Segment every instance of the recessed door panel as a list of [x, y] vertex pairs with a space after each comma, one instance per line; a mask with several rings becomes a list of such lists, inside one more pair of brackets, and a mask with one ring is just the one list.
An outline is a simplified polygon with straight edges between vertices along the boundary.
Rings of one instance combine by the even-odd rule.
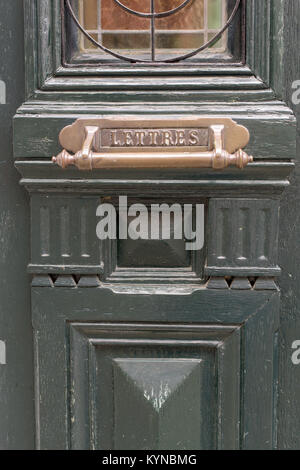
[[[71, 382], [75, 388], [72, 400], [72, 446], [79, 448], [89, 443], [94, 449], [208, 449], [223, 448], [226, 439], [232, 448], [238, 445], [239, 418], [239, 376], [240, 336], [238, 327], [201, 326], [185, 327], [170, 325], [169, 329], [156, 325], [151, 326], [133, 325], [125, 328], [98, 324], [72, 324], [71, 329]], [[231, 363], [231, 367], [223, 366], [226, 362]]]

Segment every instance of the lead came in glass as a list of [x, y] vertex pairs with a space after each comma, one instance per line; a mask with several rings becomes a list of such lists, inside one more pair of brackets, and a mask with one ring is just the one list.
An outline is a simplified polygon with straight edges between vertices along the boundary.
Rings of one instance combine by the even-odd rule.
[[81, 52], [97, 51], [101, 54], [106, 53], [131, 62], [176, 62], [196, 55], [203, 51], [207, 50], [211, 53], [221, 53], [226, 51], [227, 45], [227, 30], [240, 6], [241, 0], [237, 0], [228, 12], [227, 0], [65, 0], [65, 4], [73, 19], [83, 34], [80, 41]]

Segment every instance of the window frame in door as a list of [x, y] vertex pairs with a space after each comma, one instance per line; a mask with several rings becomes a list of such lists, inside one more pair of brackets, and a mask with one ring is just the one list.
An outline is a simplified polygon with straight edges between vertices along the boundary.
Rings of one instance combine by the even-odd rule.
[[[155, 66], [122, 64], [106, 66], [99, 64], [92, 67], [79, 65], [74, 67], [66, 67], [63, 61], [61, 0], [24, 0], [25, 12], [26, 71], [27, 81], [27, 96], [36, 99], [44, 99], [50, 102], [60, 100], [63, 92], [70, 92], [68, 99], [72, 100], [76, 90], [84, 94], [93, 91], [93, 95], [88, 101], [98, 101], [105, 92], [112, 90], [119, 96], [131, 90], [138, 92], [143, 90], [160, 91], [160, 98], [164, 98], [171, 91], [175, 89], [180, 91], [178, 98], [189, 101], [189, 91], [216, 90], [220, 98], [229, 90], [237, 94], [246, 91], [268, 91], [267, 96], [271, 99], [275, 92], [278, 98], [282, 93], [283, 71], [277, 66], [282, 62], [283, 40], [282, 28], [284, 24], [284, 15], [285, 7], [284, 0], [246, 0], [246, 24], [245, 63], [227, 64], [196, 64], [180, 63], [169, 65]], [[253, 101], [258, 98], [254, 94]]]

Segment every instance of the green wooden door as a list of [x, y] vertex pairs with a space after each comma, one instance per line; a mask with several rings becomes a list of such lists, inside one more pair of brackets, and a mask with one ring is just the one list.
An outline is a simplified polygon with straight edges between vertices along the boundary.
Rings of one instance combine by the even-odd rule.
[[[168, 2], [166, 16], [164, 2], [146, 2], [138, 16], [125, 8], [138, 9], [141, 2], [92, 1], [28, 0], [24, 2], [27, 99], [14, 118], [14, 163], [30, 196], [31, 249], [28, 270], [32, 277], [31, 302], [35, 357], [35, 393], [36, 447], [43, 449], [270, 449], [299, 447], [299, 412], [292, 412], [300, 379], [297, 367], [291, 362], [292, 344], [297, 338], [295, 278], [300, 275], [292, 255], [296, 248], [296, 216], [284, 209], [296, 201], [297, 182], [288, 190], [290, 174], [295, 175], [297, 125], [291, 100], [291, 56], [296, 47], [297, 22], [300, 18], [298, 2], [291, 0], [204, 1]], [[119, 164], [131, 152], [139, 152], [139, 162], [146, 151], [167, 160], [175, 149], [180, 155], [193, 151], [192, 145], [210, 155], [213, 150], [208, 124], [198, 135], [200, 119], [218, 125], [228, 118], [247, 128], [251, 139], [244, 150], [255, 159], [243, 169], [167, 165]], [[127, 239], [119, 234], [132, 223], [134, 216], [119, 205], [120, 198], [148, 218], [150, 208], [161, 204], [198, 207], [205, 239], [196, 250], [186, 250], [187, 236]], [[91, 148], [95, 154], [108, 152], [117, 163], [87, 170], [70, 166], [64, 170], [50, 160], [64, 146], [72, 155], [83, 146], [84, 134], [81, 120], [101, 126]], [[116, 237], [98, 239], [99, 204], [109, 205], [116, 216]], [[68, 144], [60, 130], [72, 124], [72, 136]], [[228, 151], [233, 145], [228, 129], [223, 144]], [[105, 144], [107, 130], [112, 131], [111, 144]], [[143, 132], [132, 132], [132, 123]], [[83, 157], [79, 152], [70, 162]], [[189, 212], [190, 221], [198, 222]], [[186, 221], [183, 214], [179, 226]]]

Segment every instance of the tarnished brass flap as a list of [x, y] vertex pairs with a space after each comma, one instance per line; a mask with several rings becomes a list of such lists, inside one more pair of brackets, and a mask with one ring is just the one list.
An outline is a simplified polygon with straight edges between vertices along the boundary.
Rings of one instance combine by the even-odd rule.
[[[249, 142], [249, 131], [228, 118], [216, 119], [209, 118], [176, 120], [151, 120], [125, 119], [101, 119], [77, 120], [74, 124], [63, 129], [60, 135], [60, 142], [65, 148], [57, 157], [53, 157], [53, 162], [64, 168], [73, 165], [82, 170], [91, 170], [95, 168], [211, 168], [218, 170], [231, 166], [235, 166], [241, 169], [254, 159], [241, 149]], [[69, 154], [67, 150], [73, 151], [74, 155]], [[227, 149], [231, 149], [230, 153]]]
[[213, 136], [210, 130], [211, 125], [224, 125], [224, 150], [231, 153], [245, 147], [249, 141], [249, 131], [243, 126], [239, 125], [230, 118], [196, 117], [182, 117], [178, 119], [144, 119], [129, 117], [118, 117], [116, 118], [80, 118], [71, 125], [64, 128], [60, 134], [59, 139], [63, 148], [74, 153], [82, 149], [86, 134], [85, 127], [92, 126], [98, 128], [93, 141], [93, 148], [95, 152], [135, 151], [139, 152], [150, 151], [173, 151], [186, 149], [190, 151], [208, 151], [213, 149]]

